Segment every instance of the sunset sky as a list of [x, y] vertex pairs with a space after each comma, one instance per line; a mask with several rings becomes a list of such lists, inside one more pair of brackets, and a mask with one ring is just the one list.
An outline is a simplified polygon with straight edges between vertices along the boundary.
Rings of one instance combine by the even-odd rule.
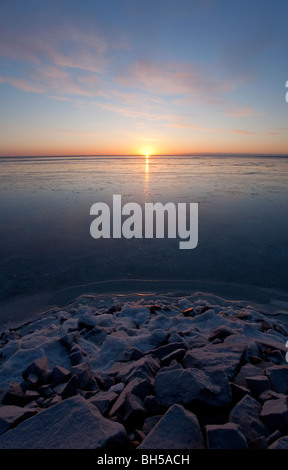
[[0, 0], [0, 155], [4, 155], [146, 154], [217, 153], [255, 153], [288, 154], [288, 104], [285, 99], [288, 76], [288, 0], [98, 0]]

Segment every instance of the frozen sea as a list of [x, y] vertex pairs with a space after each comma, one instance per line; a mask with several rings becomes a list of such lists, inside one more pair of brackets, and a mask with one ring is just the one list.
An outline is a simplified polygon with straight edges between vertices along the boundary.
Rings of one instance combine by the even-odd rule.
[[[288, 158], [252, 156], [151, 156], [147, 158], [139, 156], [75, 156], [71, 157], [0, 157], [0, 324], [23, 321], [37, 313], [58, 304], [69, 302], [82, 293], [173, 292], [206, 292], [232, 299], [242, 298], [261, 303], [274, 302], [282, 308], [288, 307]], [[113, 195], [121, 195], [123, 204], [136, 201], [142, 208], [146, 202], [199, 203], [199, 240], [196, 249], [179, 250], [179, 239], [124, 239], [93, 239], [90, 234], [90, 225], [94, 217], [90, 216], [90, 207], [97, 202], [106, 202], [111, 208]]]

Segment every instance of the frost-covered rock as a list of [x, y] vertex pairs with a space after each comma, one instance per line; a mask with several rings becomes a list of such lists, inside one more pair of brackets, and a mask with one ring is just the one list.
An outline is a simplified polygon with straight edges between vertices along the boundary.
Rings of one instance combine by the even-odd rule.
[[14, 427], [21, 422], [29, 418], [34, 415], [38, 411], [31, 409], [27, 409], [22, 407], [11, 405], [8, 405], [0, 407], [0, 435], [6, 431], [10, 428]]
[[248, 445], [246, 439], [244, 435], [241, 431], [238, 425], [230, 422], [225, 424], [209, 425], [206, 426], [206, 432], [208, 449], [248, 449]]
[[259, 402], [255, 399], [249, 395], [245, 395], [243, 399], [235, 405], [230, 413], [229, 417], [229, 421], [238, 424], [242, 432], [246, 436], [247, 441], [255, 439], [262, 436], [268, 435], [269, 433], [263, 422], [260, 418], [261, 408], [262, 408]]
[[168, 407], [176, 404], [187, 405], [196, 400], [204, 402], [213, 406], [224, 406], [230, 403], [231, 397], [231, 391], [227, 379], [223, 373], [220, 378], [218, 375], [219, 382], [213, 381], [204, 371], [196, 369], [175, 369], [157, 374], [154, 386], [155, 392], [161, 405]]
[[66, 400], [50, 408], [41, 412], [18, 425], [17, 428], [10, 430], [0, 436], [0, 449], [104, 449], [113, 446], [121, 445], [127, 441], [127, 435], [124, 427], [120, 424], [109, 420], [103, 417], [95, 406], [85, 400], [82, 397], [78, 396]]
[[192, 413], [186, 410], [183, 406], [174, 404], [158, 422], [138, 447], [138, 449], [200, 449], [204, 448], [203, 438], [197, 417]]
[[264, 402], [263, 407], [261, 411], [261, 417], [264, 422], [273, 430], [279, 429], [282, 432], [286, 434], [288, 433], [288, 397], [282, 397], [284, 398], [274, 399], [268, 400]]

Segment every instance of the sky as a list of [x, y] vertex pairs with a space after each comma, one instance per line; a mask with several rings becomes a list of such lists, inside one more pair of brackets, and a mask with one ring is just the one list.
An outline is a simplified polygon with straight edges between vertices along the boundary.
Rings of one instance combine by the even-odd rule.
[[37, 155], [114, 155], [228, 153], [288, 154], [288, 104], [285, 99], [288, 76], [288, 0], [56, 0], [0, 0], [0, 156]]

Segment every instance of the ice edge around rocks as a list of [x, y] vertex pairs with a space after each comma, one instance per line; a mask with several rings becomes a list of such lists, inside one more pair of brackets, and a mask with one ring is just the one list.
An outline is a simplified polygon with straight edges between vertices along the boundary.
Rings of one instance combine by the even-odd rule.
[[288, 365], [286, 360], [288, 335], [285, 315], [268, 315], [254, 306], [244, 302], [228, 301], [212, 295], [197, 293], [190, 295], [133, 295], [83, 295], [63, 308], [55, 307], [21, 326], [4, 330], [0, 336], [0, 449], [42, 449], [73, 448], [106, 450], [166, 449], [271, 449], [288, 447]]

